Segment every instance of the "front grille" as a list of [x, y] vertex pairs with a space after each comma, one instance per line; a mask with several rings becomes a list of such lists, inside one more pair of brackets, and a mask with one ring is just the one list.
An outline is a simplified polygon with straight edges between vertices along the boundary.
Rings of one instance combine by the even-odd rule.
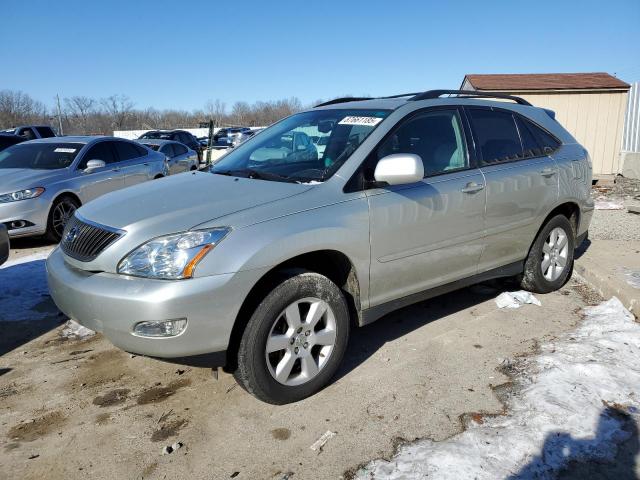
[[67, 255], [80, 261], [87, 262], [94, 260], [102, 251], [121, 237], [124, 233], [105, 226], [89, 223], [81, 220], [74, 215], [68, 222], [64, 230], [60, 244], [62, 251]]

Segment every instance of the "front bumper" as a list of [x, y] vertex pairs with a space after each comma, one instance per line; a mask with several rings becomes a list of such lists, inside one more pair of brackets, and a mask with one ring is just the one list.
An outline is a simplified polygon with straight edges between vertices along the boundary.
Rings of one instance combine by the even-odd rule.
[[[41, 196], [36, 198], [6, 203], [0, 203], [0, 223], [6, 224], [11, 238], [35, 235], [40, 235], [46, 232], [48, 212], [49, 212], [49, 201]], [[21, 228], [10, 228], [11, 222], [19, 220], [30, 222], [32, 226]]]
[[[48, 258], [46, 264], [50, 293], [55, 303], [66, 315], [91, 329], [102, 333], [116, 346], [130, 352], [153, 357], [167, 358], [188, 357], [226, 350], [235, 320], [242, 303], [257, 279], [263, 274], [262, 270], [253, 270], [175, 281], [146, 279], [103, 272], [95, 273], [77, 269], [67, 264], [60, 249], [56, 248]], [[161, 321], [187, 317], [187, 328], [176, 337], [149, 338], [132, 335], [134, 325], [142, 321]]]

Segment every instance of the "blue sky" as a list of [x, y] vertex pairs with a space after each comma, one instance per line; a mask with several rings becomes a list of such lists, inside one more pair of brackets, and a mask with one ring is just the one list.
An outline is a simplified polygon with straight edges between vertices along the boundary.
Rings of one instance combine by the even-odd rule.
[[12, 1], [2, 6], [0, 89], [21, 90], [51, 106], [56, 92], [62, 97], [81, 95], [99, 98], [121, 93], [130, 97], [137, 107], [201, 109], [208, 99], [218, 98], [227, 103], [297, 97], [304, 103], [346, 95], [382, 95], [438, 88], [458, 88], [465, 73], [516, 73], [606, 71], [628, 81], [640, 81], [640, 0], [577, 1], [415, 1], [390, 0], [348, 1], [191, 1], [48, 1], [32, 0], [27, 4]]

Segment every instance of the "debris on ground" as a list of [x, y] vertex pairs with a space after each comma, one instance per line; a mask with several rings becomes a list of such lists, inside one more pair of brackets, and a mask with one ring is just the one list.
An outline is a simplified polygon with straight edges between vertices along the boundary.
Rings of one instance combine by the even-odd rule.
[[[444, 441], [421, 440], [402, 446], [390, 460], [376, 460], [359, 469], [355, 476], [360, 479], [440, 478], [445, 479], [474, 478], [478, 480], [500, 478], [554, 478], [561, 471], [575, 464], [595, 465], [610, 464], [613, 469], [625, 467], [614, 463], [619, 446], [633, 437], [640, 414], [640, 325], [617, 298], [613, 297], [597, 306], [583, 308], [584, 321], [574, 330], [540, 347], [540, 354], [522, 361], [526, 368], [513, 378], [519, 389], [507, 399], [508, 415], [491, 418], [485, 416], [482, 423], [470, 423], [465, 431]], [[635, 478], [635, 472], [618, 470], [614, 478]]]
[[175, 443], [169, 446], [165, 446], [162, 450], [162, 455], [165, 455], [170, 454], [179, 449], [184, 445], [182, 442], [175, 442]]
[[336, 432], [331, 432], [333, 431], [328, 430], [315, 442], [310, 446], [310, 450], [321, 452], [325, 444], [332, 438], [336, 435]]
[[628, 213], [636, 214], [640, 214], [640, 207], [636, 206], [629, 206], [627, 209]]
[[599, 197], [595, 199], [595, 210], [621, 210], [625, 207], [622, 201], [609, 200], [605, 197]]
[[504, 308], [515, 309], [525, 304], [533, 304], [541, 307], [541, 303], [532, 293], [521, 290], [520, 291], [510, 292], [504, 292], [496, 297], [495, 302], [498, 308]]
[[71, 339], [82, 339], [87, 338], [94, 335], [95, 332], [81, 325], [74, 320], [70, 319], [70, 320], [66, 322], [63, 329], [60, 334], [63, 337]]

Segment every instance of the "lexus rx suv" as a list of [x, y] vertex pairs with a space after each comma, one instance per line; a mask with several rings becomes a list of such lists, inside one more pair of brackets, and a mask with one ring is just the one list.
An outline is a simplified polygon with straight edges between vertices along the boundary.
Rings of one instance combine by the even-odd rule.
[[[127, 351], [193, 365], [224, 366], [245, 390], [266, 402], [280, 404], [297, 401], [317, 392], [331, 380], [348, 348], [349, 330], [372, 322], [401, 307], [490, 278], [515, 276], [528, 291], [543, 293], [560, 288], [571, 275], [575, 247], [586, 237], [594, 206], [590, 196], [592, 169], [588, 153], [554, 118], [553, 112], [532, 106], [521, 98], [497, 94], [491, 95], [460, 91], [431, 91], [391, 97], [337, 99], [285, 118], [229, 152], [207, 172], [179, 175], [106, 195], [80, 208], [68, 225], [61, 244], [46, 260], [51, 295], [61, 310], [88, 328], [102, 332], [113, 344]], [[321, 153], [304, 142], [315, 135], [328, 138]]]

